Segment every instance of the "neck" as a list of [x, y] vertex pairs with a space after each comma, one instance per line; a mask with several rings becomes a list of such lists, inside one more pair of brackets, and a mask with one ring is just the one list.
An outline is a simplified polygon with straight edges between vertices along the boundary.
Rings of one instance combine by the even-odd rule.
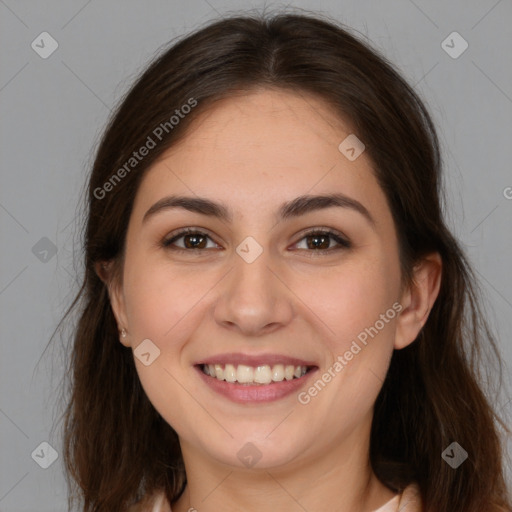
[[258, 512], [268, 511], [269, 507], [283, 512], [308, 511], [322, 512], [333, 511], [333, 503], [337, 512], [373, 512], [393, 498], [394, 493], [379, 481], [371, 469], [369, 462], [369, 445], [354, 444], [356, 439], [347, 438], [343, 443], [337, 444], [335, 449], [328, 447], [324, 453], [315, 452], [314, 456], [306, 457], [299, 457], [283, 466], [257, 469], [242, 469], [222, 464], [205, 456], [182, 440], [181, 444], [187, 473], [188, 484], [183, 494], [172, 506], [173, 512], [185, 512], [189, 511], [210, 512], [221, 510], [225, 512], [233, 512], [242, 510]]

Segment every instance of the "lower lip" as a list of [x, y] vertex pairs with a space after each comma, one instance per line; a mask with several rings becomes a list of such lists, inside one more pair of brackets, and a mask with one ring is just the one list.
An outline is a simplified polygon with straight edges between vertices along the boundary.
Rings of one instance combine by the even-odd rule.
[[312, 369], [302, 377], [289, 380], [284, 380], [280, 382], [273, 382], [267, 385], [245, 385], [233, 383], [229, 383], [206, 375], [199, 366], [195, 367], [203, 381], [214, 391], [237, 403], [265, 403], [275, 401], [297, 392], [302, 387], [306, 384], [310, 376], [316, 372], [317, 368]]

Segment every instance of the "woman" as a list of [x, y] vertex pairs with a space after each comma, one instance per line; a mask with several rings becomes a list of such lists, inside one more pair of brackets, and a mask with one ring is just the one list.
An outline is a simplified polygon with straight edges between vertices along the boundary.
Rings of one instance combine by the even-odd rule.
[[477, 357], [481, 348], [497, 349], [479, 309], [475, 278], [443, 219], [440, 197], [440, 157], [435, 129], [423, 103], [386, 60], [334, 22], [311, 16], [282, 15], [273, 17], [234, 17], [213, 23], [175, 44], [150, 65], [120, 104], [101, 141], [90, 179], [85, 244], [86, 274], [76, 303], [83, 303], [70, 368], [72, 390], [65, 422], [65, 460], [85, 511], [157, 510], [166, 511], [255, 510], [459, 512], [511, 510], [505, 483], [497, 417], [481, 386]]

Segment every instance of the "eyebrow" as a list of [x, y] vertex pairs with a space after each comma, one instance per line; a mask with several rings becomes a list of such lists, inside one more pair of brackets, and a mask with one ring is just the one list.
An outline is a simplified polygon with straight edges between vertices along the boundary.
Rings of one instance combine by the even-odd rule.
[[[338, 207], [350, 209], [361, 214], [374, 227], [375, 221], [365, 206], [356, 200], [340, 193], [334, 194], [322, 195], [303, 195], [282, 204], [279, 209], [277, 216], [279, 220], [284, 220], [304, 215], [308, 213], [333, 207]], [[168, 196], [161, 199], [151, 206], [145, 213], [142, 221], [143, 223], [156, 214], [170, 209], [181, 208], [199, 214], [213, 217], [226, 222], [232, 222], [233, 215], [227, 206], [221, 203], [215, 202], [206, 198], [186, 196]]]

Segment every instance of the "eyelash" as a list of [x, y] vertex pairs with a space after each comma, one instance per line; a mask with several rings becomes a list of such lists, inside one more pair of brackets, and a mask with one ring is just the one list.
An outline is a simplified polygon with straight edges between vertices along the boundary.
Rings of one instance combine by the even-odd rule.
[[[298, 250], [309, 252], [311, 257], [327, 254], [339, 250], [348, 249], [352, 247], [352, 243], [340, 233], [331, 229], [317, 228], [313, 228], [303, 234], [300, 240], [293, 245], [296, 245], [305, 238], [315, 235], [326, 236], [330, 237], [339, 244], [337, 247], [326, 249], [300, 249]], [[189, 248], [191, 249], [172, 246], [172, 244], [181, 238], [189, 234], [205, 236], [213, 241], [211, 237], [205, 232], [191, 228], [185, 228], [176, 233], [172, 234], [170, 238], [166, 238], [161, 242], [161, 246], [166, 249], [179, 252], [191, 252], [196, 253], [196, 251], [202, 252], [208, 249]]]

